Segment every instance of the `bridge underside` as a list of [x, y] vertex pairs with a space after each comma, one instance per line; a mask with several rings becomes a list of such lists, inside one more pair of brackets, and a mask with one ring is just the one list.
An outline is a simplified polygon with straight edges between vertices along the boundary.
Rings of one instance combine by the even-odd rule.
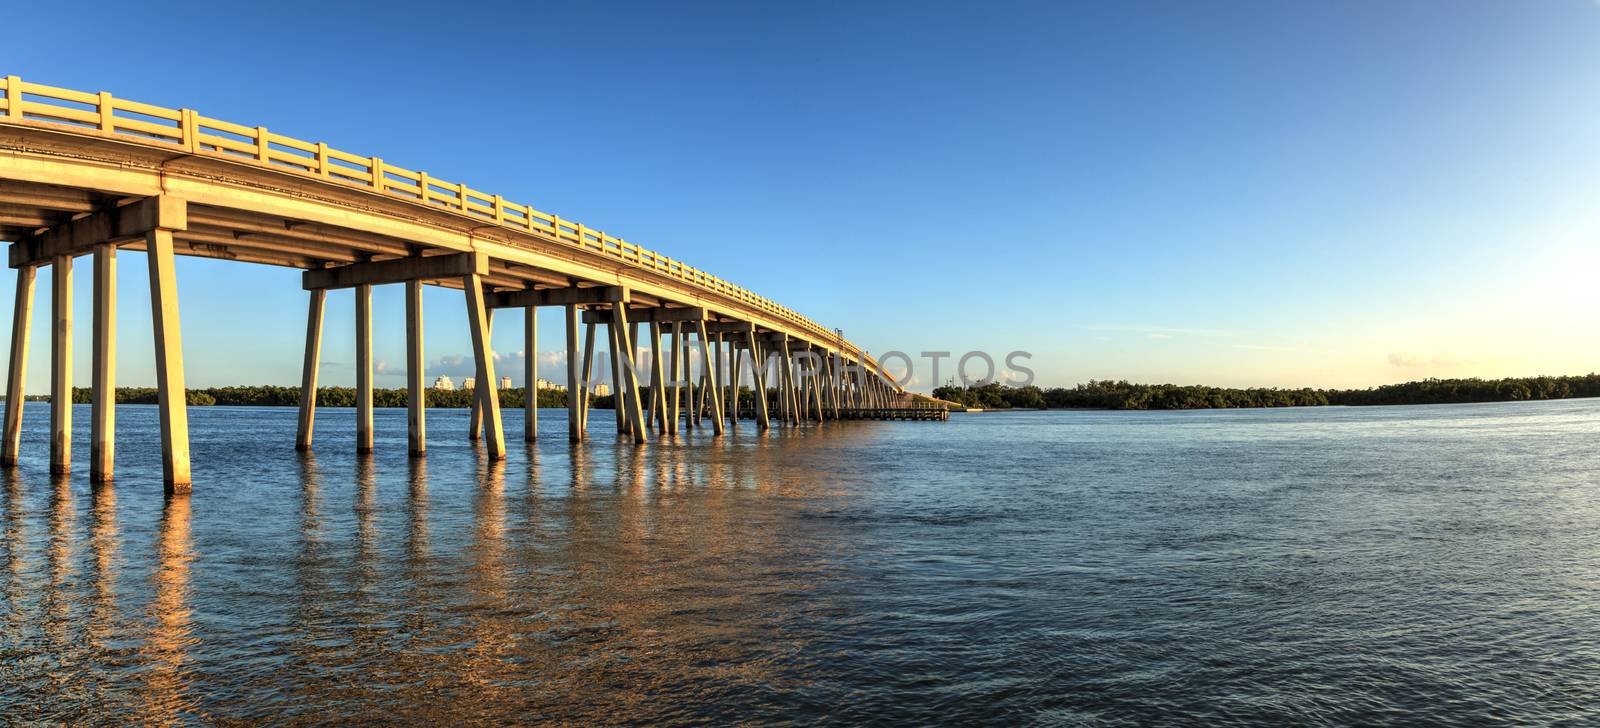
[[[534, 310], [543, 305], [564, 308], [570, 440], [585, 439], [598, 333], [605, 332], [618, 432], [643, 444], [651, 434], [708, 424], [720, 434], [742, 411], [737, 383], [748, 375], [758, 395], [746, 406], [758, 425], [859, 417], [861, 412], [894, 407], [904, 396], [871, 358], [837, 336], [750, 295], [685, 275], [655, 259], [648, 268], [606, 248], [608, 238], [578, 230], [578, 244], [551, 236], [508, 230], [474, 211], [375, 194], [254, 164], [14, 122], [0, 125], [0, 239], [12, 241], [8, 262], [18, 273], [1, 464], [17, 463], [34, 278], [39, 267], [52, 268], [52, 471], [70, 469], [72, 269], [75, 256], [93, 257], [94, 355], [91, 479], [113, 478], [116, 252], [123, 248], [148, 253], [165, 471], [168, 489], [184, 490], [190, 484], [180, 330], [172, 257], [186, 255], [302, 269], [309, 299], [298, 447], [312, 447], [324, 301], [327, 289], [357, 289], [357, 447], [372, 448], [371, 287], [390, 283], [406, 285], [410, 451], [418, 457], [426, 453], [420, 286], [435, 285], [463, 290], [479, 382], [469, 437], [483, 439], [490, 458], [503, 458], [505, 447], [490, 339], [496, 309], [521, 308], [524, 314], [527, 440], [537, 436]], [[647, 364], [616, 353], [650, 350]]]

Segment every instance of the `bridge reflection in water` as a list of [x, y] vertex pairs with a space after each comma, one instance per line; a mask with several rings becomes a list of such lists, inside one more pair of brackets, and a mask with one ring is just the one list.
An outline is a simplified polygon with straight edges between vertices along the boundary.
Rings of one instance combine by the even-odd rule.
[[[359, 455], [344, 447], [314, 454], [260, 443], [236, 455], [264, 479], [159, 498], [117, 498], [116, 485], [56, 482], [37, 464], [5, 472], [0, 573], [8, 702], [24, 711], [13, 717], [165, 723], [224, 720], [307, 722], [373, 717], [403, 721], [521, 720], [727, 719], [771, 699], [804, 700], [809, 662], [817, 654], [816, 616], [839, 610], [828, 588], [859, 548], [882, 548], [837, 530], [848, 525], [815, 516], [847, 505], [863, 489], [860, 473], [830, 473], [839, 448], [871, 448], [884, 423], [848, 422], [775, 434], [696, 432], [644, 449], [622, 439], [573, 448], [564, 443], [528, 443], [498, 461], [466, 443], [439, 447], [426, 461], [393, 451]], [[130, 408], [129, 435], [155, 437], [150, 408]], [[200, 476], [228, 467], [205, 438]], [[379, 432], [398, 440], [400, 416], [379, 419]], [[197, 433], [227, 420], [228, 413], [205, 413]], [[440, 422], [461, 427], [466, 412], [439, 412]], [[279, 411], [275, 433], [292, 432], [292, 418]]]
[[[0, 445], [0, 466], [19, 463], [22, 407], [36, 270], [48, 265], [52, 272], [50, 464], [57, 474], [72, 470], [72, 296], [74, 257], [92, 255], [94, 300], [90, 480], [111, 481], [115, 472], [116, 255], [119, 249], [143, 250], [148, 257], [164, 480], [170, 492], [187, 490], [191, 484], [188, 423], [174, 255], [187, 255], [300, 268], [309, 297], [299, 425], [294, 440], [302, 451], [313, 447], [323, 314], [328, 290], [354, 289], [356, 305], [357, 452], [373, 450], [372, 286], [404, 283], [407, 318], [408, 453], [419, 458], [427, 453], [421, 312], [425, 283], [463, 290], [479, 385], [469, 437], [482, 439], [489, 459], [504, 458], [506, 450], [490, 337], [496, 309], [522, 309], [527, 383], [536, 381], [536, 308], [548, 305], [564, 309], [568, 392], [590, 392], [599, 346], [610, 353], [610, 387], [618, 402], [615, 426], [638, 443], [687, 426], [708, 425], [719, 435], [740, 410], [738, 383], [748, 381], [758, 394], [752, 413], [756, 426], [878, 416], [912, 401], [872, 357], [838, 333], [747, 289], [583, 224], [386, 161], [180, 110], [0, 76], [0, 239], [12, 241], [8, 261], [17, 274], [4, 432]], [[568, 439], [579, 443], [588, 435], [588, 396], [568, 397]], [[538, 437], [536, 389], [526, 388], [524, 440]], [[616, 353], [649, 349], [648, 364]]]

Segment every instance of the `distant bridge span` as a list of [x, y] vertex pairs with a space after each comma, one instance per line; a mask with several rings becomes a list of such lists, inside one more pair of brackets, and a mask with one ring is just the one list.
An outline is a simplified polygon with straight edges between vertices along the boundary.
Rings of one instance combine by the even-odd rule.
[[[390, 283], [406, 284], [410, 451], [420, 457], [426, 450], [420, 286], [428, 283], [464, 290], [478, 383], [471, 436], [484, 438], [489, 458], [504, 458], [505, 446], [490, 338], [494, 309], [525, 309], [527, 440], [536, 437], [535, 307], [564, 307], [568, 391], [588, 391], [597, 325], [604, 325], [611, 352], [634, 352], [644, 342], [652, 352], [648, 398], [632, 366], [612, 364], [618, 431], [645, 443], [651, 431], [676, 432], [681, 414], [692, 425], [704, 415], [719, 434], [739, 410], [737, 383], [744, 358], [777, 366], [750, 366], [758, 394], [776, 387], [775, 413], [759, 394], [753, 404], [757, 424], [834, 418], [897, 406], [907, 396], [868, 353], [795, 311], [690, 266], [570, 220], [388, 162], [184, 111], [4, 77], [0, 83], [0, 239], [12, 241], [8, 263], [18, 272], [0, 464], [13, 467], [18, 460], [30, 316], [37, 268], [53, 269], [51, 468], [57, 474], [71, 471], [72, 258], [93, 255], [94, 331], [91, 480], [113, 478], [116, 249], [145, 250], [149, 263], [165, 483], [169, 490], [186, 490], [190, 483], [185, 388], [173, 256], [188, 255], [301, 268], [310, 298], [297, 447], [311, 448], [324, 301], [327, 289], [357, 289], [357, 448], [372, 449], [371, 286]], [[568, 396], [570, 440], [586, 437], [588, 398]], [[699, 340], [699, 381], [691, 381], [687, 338]], [[733, 371], [732, 386], [716, 381], [722, 370]]]

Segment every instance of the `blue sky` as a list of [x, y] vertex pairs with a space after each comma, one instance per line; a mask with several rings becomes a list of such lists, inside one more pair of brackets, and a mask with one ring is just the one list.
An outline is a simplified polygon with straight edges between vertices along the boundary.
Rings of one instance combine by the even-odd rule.
[[[272, 5], [42, 4], [16, 8], [0, 69], [34, 81], [179, 107], [384, 159], [563, 215], [677, 257], [796, 308], [874, 351], [1030, 351], [1039, 385], [1062, 385], [1098, 378], [1235, 385], [1362, 386], [1427, 377], [1584, 373], [1600, 369], [1600, 285], [1600, 4], [1589, 0], [1423, 2], [590, 4], [579, 7], [481, 3], [411, 12], [390, 4], [276, 2]], [[193, 386], [298, 382], [306, 300], [293, 271], [180, 258], [178, 270], [188, 377]], [[122, 255], [120, 381], [131, 386], [152, 381], [143, 257]], [[430, 373], [459, 374], [469, 347], [459, 293], [430, 288], [425, 302]], [[401, 386], [403, 302], [397, 289], [376, 293], [379, 386]], [[330, 295], [323, 382], [352, 383], [353, 305], [348, 291]], [[47, 390], [49, 272], [41, 273], [29, 391]], [[89, 264], [78, 262], [77, 382], [89, 383]], [[520, 352], [519, 315], [501, 314], [496, 350]], [[559, 346], [558, 313], [542, 313], [542, 351]]]

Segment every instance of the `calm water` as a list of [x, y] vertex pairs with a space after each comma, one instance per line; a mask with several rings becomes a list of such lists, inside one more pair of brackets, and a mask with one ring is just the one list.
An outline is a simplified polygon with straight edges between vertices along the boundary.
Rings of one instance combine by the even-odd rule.
[[545, 720], [584, 724], [641, 722], [1152, 723], [1600, 722], [1600, 400], [1527, 404], [1171, 413], [985, 413], [938, 423], [842, 423], [758, 436], [748, 423], [720, 441], [698, 433], [639, 449], [613, 443], [610, 411], [596, 411], [595, 443], [570, 451], [562, 411], [545, 411], [546, 440], [524, 447], [519, 412], [507, 411], [510, 460], [489, 466], [467, 442], [465, 411], [431, 410], [426, 465], [406, 458], [404, 411], [380, 410], [378, 455], [355, 458], [351, 411], [322, 411], [315, 458], [293, 452], [293, 410], [192, 408], [195, 490], [189, 498], [162, 497], [153, 407], [120, 407], [119, 483], [91, 489], [81, 432], [75, 477], [54, 484], [45, 470], [47, 409], [28, 405], [25, 466], [4, 479], [0, 507], [0, 721], [209, 723], [213, 722], [381, 720], [450, 724]]

